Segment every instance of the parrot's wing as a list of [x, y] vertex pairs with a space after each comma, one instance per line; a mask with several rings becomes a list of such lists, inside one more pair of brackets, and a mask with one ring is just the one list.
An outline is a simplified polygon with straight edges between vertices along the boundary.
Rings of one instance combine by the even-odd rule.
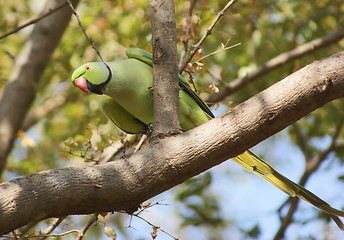
[[338, 216], [344, 217], [344, 212], [331, 207], [330, 205], [300, 185], [295, 183], [282, 175], [274, 169], [267, 163], [262, 159], [250, 150], [249, 150], [231, 159], [247, 170], [254, 173], [265, 180], [269, 182], [292, 197], [298, 197], [304, 200], [317, 207], [325, 212], [327, 212], [336, 223], [341, 230], [344, 230], [344, 226]]
[[178, 74], [179, 78], [179, 83], [180, 87], [194, 99], [204, 112], [206, 112], [210, 117], [215, 118], [215, 117], [208, 106], [198, 94], [194, 91], [192, 89], [190, 86], [183, 78], [180, 74]]
[[142, 49], [136, 48], [129, 48], [125, 51], [128, 58], [132, 58], [137, 59], [146, 63], [151, 66], [153, 65], [152, 55], [153, 54], [149, 52]]
[[102, 108], [104, 112], [111, 121], [118, 127], [125, 132], [132, 134], [136, 134], [145, 133], [148, 131], [148, 126], [136, 118], [128, 112], [115, 101], [110, 97], [105, 96], [102, 102]]
[[[213, 118], [215, 117], [208, 106], [199, 96], [196, 92], [192, 90], [192, 89], [185, 79], [179, 74], [178, 73], [179, 81], [179, 86], [194, 99], [204, 112], [206, 112], [209, 116]], [[153, 65], [152, 57], [152, 53], [146, 51], [138, 48], [130, 48], [126, 50], [126, 55], [130, 58], [134, 58], [136, 59], [144, 62], [151, 66]]]

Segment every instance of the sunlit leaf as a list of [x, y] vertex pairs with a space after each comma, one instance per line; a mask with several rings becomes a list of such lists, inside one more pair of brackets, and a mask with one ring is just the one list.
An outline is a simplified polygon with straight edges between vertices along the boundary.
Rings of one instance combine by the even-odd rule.
[[116, 240], [117, 236], [117, 235], [114, 229], [108, 225], [104, 224], [104, 231], [106, 235], [110, 238], [114, 240]]
[[31, 138], [24, 133], [24, 131], [20, 130], [18, 132], [18, 136], [22, 141], [22, 146], [25, 147], [35, 148], [36, 146], [36, 144], [33, 138]]

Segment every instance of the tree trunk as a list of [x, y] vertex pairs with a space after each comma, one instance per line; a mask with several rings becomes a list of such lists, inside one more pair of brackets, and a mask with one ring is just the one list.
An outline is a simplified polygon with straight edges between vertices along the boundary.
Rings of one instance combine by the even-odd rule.
[[151, 16], [152, 34], [153, 58], [153, 88], [152, 92], [154, 99], [154, 113], [153, 136], [164, 136], [180, 132], [179, 113], [179, 92], [178, 79], [177, 56], [177, 50], [176, 27], [175, 18], [174, 1], [161, 1], [151, 0], [150, 3]]
[[[21, 52], [18, 57], [3, 94], [0, 104], [0, 173], [4, 170], [7, 158], [11, 150], [18, 131], [21, 127], [24, 119], [35, 97], [44, 70], [48, 64], [54, 51], [57, 46], [62, 35], [68, 25], [72, 12], [70, 8], [66, 6], [36, 24], [33, 29]], [[60, 5], [65, 1], [61, 0], [48, 0], [42, 13], [43, 14]], [[77, 5], [79, 0], [72, 0], [73, 5]]]

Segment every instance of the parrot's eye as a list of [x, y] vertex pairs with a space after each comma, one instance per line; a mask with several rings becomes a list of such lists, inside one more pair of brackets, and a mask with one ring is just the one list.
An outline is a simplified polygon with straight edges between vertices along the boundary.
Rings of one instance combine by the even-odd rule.
[[85, 71], [90, 71], [91, 70], [90, 66], [85, 66]]

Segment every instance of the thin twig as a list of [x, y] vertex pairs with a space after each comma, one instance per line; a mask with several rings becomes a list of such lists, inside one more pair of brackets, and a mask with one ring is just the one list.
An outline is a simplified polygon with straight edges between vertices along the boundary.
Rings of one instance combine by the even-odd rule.
[[46, 13], [38, 17], [33, 19], [22, 25], [7, 33], [0, 36], [0, 39], [2, 39], [10, 35], [15, 33], [28, 26], [38, 22], [39, 21], [45, 18], [55, 12], [62, 8], [66, 5], [67, 5], [67, 2], [64, 2], [64, 3], [52, 9], [51, 9]]
[[[48, 237], [60, 237], [73, 233], [77, 233], [80, 231], [76, 230], [71, 230], [63, 233], [57, 234], [52, 234], [45, 236]], [[34, 235], [29, 235], [31, 236], [24, 237], [20, 237], [20, 240], [26, 240], [35, 239], [39, 239], [40, 236]], [[1, 237], [4, 239], [18, 239], [17, 236], [12, 237], [10, 236], [0, 236]]]
[[225, 13], [237, 0], [232, 0], [227, 3], [227, 4], [217, 15], [216, 17], [212, 23], [208, 28], [206, 31], [206, 32], [200, 40], [194, 47], [189, 56], [182, 66], [179, 70], [180, 75], [186, 67], [187, 65], [192, 59], [195, 54], [200, 48], [200, 47], [206, 39], [211, 33], [211, 32], [217, 23]]
[[148, 224], [154, 228], [157, 228], [164, 233], [176, 240], [180, 239], [176, 237], [175, 237], [166, 231], [159, 227], [153, 224], [144, 218], [138, 215], [132, 215], [144, 221]]
[[188, 82], [191, 83], [194, 91], [199, 94], [199, 91], [198, 91], [194, 82], [194, 79], [192, 73], [188, 70], [184, 70], [184, 71], [189, 77], [189, 78]]
[[171, 237], [176, 240], [178, 240], [179, 239], [175, 237], [169, 233], [157, 226], [153, 224], [144, 218], [140, 216], [138, 216], [148, 209], [153, 207], [157, 205], [163, 205], [167, 206], [169, 204], [162, 204], [161, 201], [158, 201], [152, 204], [150, 204], [146, 207], [143, 207], [141, 210], [134, 214], [131, 214], [130, 222], [129, 227], [134, 228], [131, 225], [132, 217], [136, 217], [144, 221], [151, 226], [156, 229], [160, 230]]
[[207, 54], [207, 55], [200, 58], [195, 61], [198, 62], [204, 59], [220, 52], [225, 51], [227, 50], [235, 47], [241, 45], [241, 43], [238, 43], [231, 46], [227, 47], [224, 47], [209, 54]]
[[135, 153], [140, 149], [147, 138], [148, 137], [147, 134], [146, 134], [142, 135], [142, 136], [139, 142], [134, 148], [133, 154], [134, 153]]
[[84, 236], [86, 232], [94, 222], [96, 222], [98, 219], [99, 214], [98, 213], [94, 213], [96, 214], [93, 214], [91, 218], [83, 228], [79, 231], [78, 230], [78, 235], [76, 239], [77, 240], [82, 240], [82, 239]]
[[120, 152], [120, 150], [121, 150], [125, 149], [125, 145], [127, 144], [131, 144], [135, 142], [137, 138], [136, 135], [127, 134], [126, 136], [125, 134], [125, 140], [123, 141], [117, 141], [104, 149], [102, 158], [100, 161], [100, 163], [106, 163], [112, 161], [114, 156]]
[[67, 217], [65, 216], [63, 217], [62, 217], [55, 219], [56, 220], [52, 222], [46, 229], [46, 230], [41, 233], [42, 237], [39, 237], [36, 239], [41, 240], [47, 239], [46, 238], [51, 236], [52, 235], [48, 235], [61, 223], [62, 223], [62, 221]]
[[[187, 36], [190, 34], [191, 28], [191, 21], [194, 7], [197, 0], [190, 0], [190, 6], [188, 10], [188, 14], [186, 20], [186, 27], [184, 33], [185, 36]], [[186, 39], [187, 40], [183, 42], [184, 44], [184, 48], [180, 55], [179, 63], [178, 64], [178, 68], [181, 68], [185, 54], [189, 51], [188, 45], [190, 40], [188, 36]]]
[[[196, 4], [197, 0], [191, 0], [190, 3], [190, 8], [188, 10], [187, 20], [186, 20], [187, 22], [185, 30], [185, 35], [189, 35], [191, 31], [191, 23], [192, 15], [195, 4]], [[184, 45], [185, 49], [185, 52], [188, 52], [188, 45]], [[186, 39], [188, 40], [184, 43], [188, 44], [189, 38]]]
[[8, 51], [7, 49], [3, 48], [3, 52], [8, 56], [9, 56], [9, 58], [13, 61], [11, 62], [15, 62], [15, 56]]
[[67, 235], [72, 233], [76, 233], [79, 231], [77, 230], [72, 230], [59, 234], [53, 234], [46, 236], [49, 237], [59, 237]]
[[75, 9], [70, 1], [71, 0], [67, 0], [68, 3], [73, 12], [73, 13], [75, 16], [81, 29], [82, 29], [84, 35], [91, 45], [93, 49], [94, 49], [101, 60], [101, 61], [107, 65], [103, 59], [100, 53], [96, 47], [94, 43], [88, 36], [85, 30], [85, 29], [82, 24], [79, 16]]
[[138, 213], [132, 214], [135, 215], [140, 215], [140, 214], [148, 209], [158, 205], [168, 206], [170, 204], [160, 203], [165, 200], [161, 200], [159, 201], [158, 201], [152, 204], [147, 205], [149, 206], [143, 206], [146, 204], [141, 204], [142, 209], [137, 212]]

